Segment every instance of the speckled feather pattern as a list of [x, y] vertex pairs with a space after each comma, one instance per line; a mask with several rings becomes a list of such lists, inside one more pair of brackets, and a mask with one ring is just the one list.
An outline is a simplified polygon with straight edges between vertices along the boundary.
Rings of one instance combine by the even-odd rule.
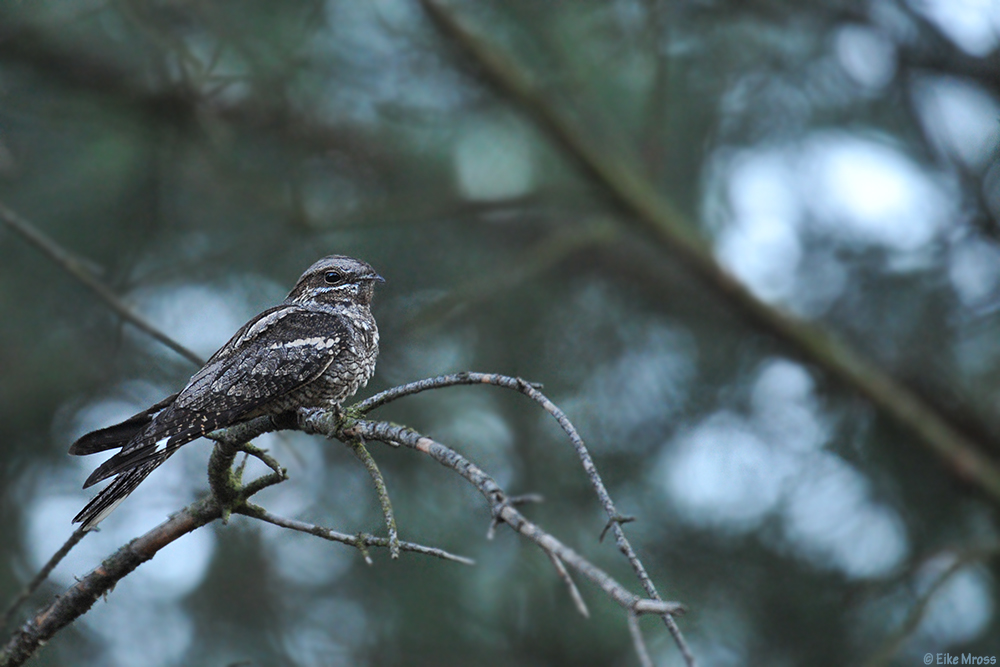
[[70, 448], [72, 454], [87, 454], [117, 447], [122, 449], [93, 472], [84, 487], [115, 477], [73, 520], [91, 528], [111, 512], [135, 487], [179, 447], [207, 433], [265, 414], [277, 414], [299, 407], [333, 407], [366, 385], [373, 373], [378, 352], [379, 333], [370, 309], [374, 282], [381, 279], [367, 263], [344, 256], [331, 256], [318, 261], [302, 275], [284, 303], [266, 310], [247, 323], [198, 371], [178, 394], [123, 422], [85, 435]]

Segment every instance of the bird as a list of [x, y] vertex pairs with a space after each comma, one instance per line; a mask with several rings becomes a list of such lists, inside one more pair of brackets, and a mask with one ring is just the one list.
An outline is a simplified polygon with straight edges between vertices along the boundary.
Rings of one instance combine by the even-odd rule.
[[379, 341], [378, 329], [370, 308], [376, 283], [385, 281], [367, 262], [342, 255], [331, 255], [318, 260], [303, 273], [285, 300], [253, 317], [194, 374], [183, 389], [120, 423], [85, 434], [70, 446], [70, 455], [87, 455], [118, 448], [118, 452], [94, 470], [82, 488], [115, 477], [72, 520], [90, 531], [108, 516], [141, 482], [180, 447], [208, 433], [265, 415], [275, 416], [297, 408], [339, 408], [343, 401], [365, 386], [374, 373]]

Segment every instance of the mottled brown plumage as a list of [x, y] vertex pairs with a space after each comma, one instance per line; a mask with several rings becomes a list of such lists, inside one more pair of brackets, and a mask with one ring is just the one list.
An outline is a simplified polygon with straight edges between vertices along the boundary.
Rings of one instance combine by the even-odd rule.
[[373, 373], [378, 352], [378, 332], [370, 307], [375, 282], [383, 280], [367, 263], [345, 256], [329, 256], [313, 264], [301, 277], [286, 299], [279, 305], [264, 311], [246, 324], [197, 372], [180, 392], [121, 423], [84, 435], [70, 447], [70, 454], [83, 455], [120, 447], [120, 451], [96, 469], [84, 484], [84, 488], [111, 477], [116, 478], [73, 519], [90, 529], [102, 520], [156, 468], [183, 445], [207, 433], [266, 414], [275, 415], [297, 407], [333, 407], [365, 385]]

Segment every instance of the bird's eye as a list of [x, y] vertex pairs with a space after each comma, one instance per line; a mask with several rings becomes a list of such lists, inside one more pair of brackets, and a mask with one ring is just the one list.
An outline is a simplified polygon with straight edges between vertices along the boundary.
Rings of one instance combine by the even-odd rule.
[[343, 278], [343, 274], [339, 271], [331, 270], [332, 271], [327, 271], [324, 275], [325, 282], [329, 284], [336, 284], [342, 282]]

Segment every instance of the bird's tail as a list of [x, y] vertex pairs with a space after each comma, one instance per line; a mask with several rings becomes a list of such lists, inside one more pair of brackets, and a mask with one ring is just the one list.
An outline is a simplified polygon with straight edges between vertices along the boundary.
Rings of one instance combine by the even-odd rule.
[[147, 476], [167, 459], [175, 450], [160, 451], [158, 456], [149, 458], [140, 464], [122, 472], [104, 489], [93, 498], [73, 520], [73, 523], [83, 523], [82, 529], [87, 530], [95, 526], [112, 512]]
[[[146, 410], [137, 414], [122, 422], [84, 435], [70, 447], [69, 453], [75, 455], [86, 455], [117, 448], [122, 450], [103, 464], [88, 478], [84, 488], [109, 477], [116, 477], [111, 483], [89, 502], [73, 520], [74, 523], [83, 523], [83, 529], [93, 528], [120, 504], [147, 476], [167, 459], [179, 447], [176, 442], [157, 451], [157, 443], [141, 446], [140, 442], [150, 437], [150, 428], [156, 418], [174, 403], [176, 393]], [[184, 442], [194, 438], [187, 438]]]
[[70, 455], [87, 455], [116, 448], [122, 448], [148, 427], [156, 416], [164, 410], [172, 405], [178, 394], [173, 394], [145, 411], [141, 412], [118, 424], [91, 432], [84, 435], [71, 445], [69, 451]]

